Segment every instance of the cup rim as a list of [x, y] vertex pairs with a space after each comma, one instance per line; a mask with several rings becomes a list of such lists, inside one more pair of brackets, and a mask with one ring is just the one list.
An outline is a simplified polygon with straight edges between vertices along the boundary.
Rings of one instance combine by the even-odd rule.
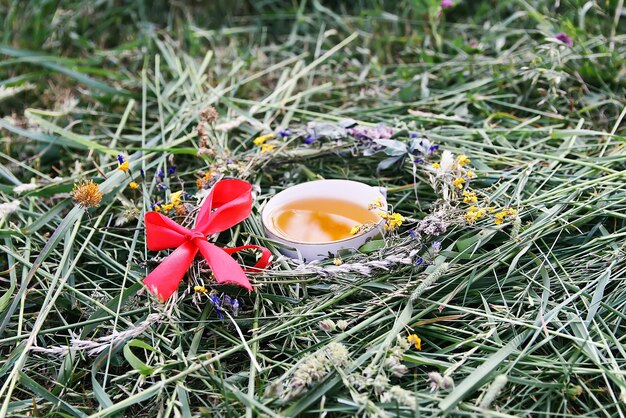
[[[385, 220], [376, 213], [376, 215], [379, 219], [377, 223], [373, 224], [368, 230], [363, 233], [338, 240], [318, 242], [311, 242], [299, 241], [288, 238], [274, 229], [273, 226], [266, 223], [266, 216], [265, 216], [269, 202], [285, 192], [293, 192], [293, 188], [314, 183], [329, 182], [336, 182], [351, 183], [369, 187], [375, 190], [377, 189], [375, 187], [361, 182], [351, 180], [337, 179], [322, 179], [302, 183], [289, 187], [271, 197], [266, 203], [261, 214], [261, 220], [265, 229], [270, 232], [281, 240], [285, 241], [286, 243], [295, 244], [299, 246], [321, 246], [325, 245], [336, 244], [358, 239], [370, 233], [375, 230], [381, 231], [381, 225]], [[386, 204], [386, 197], [379, 191], [377, 191], [382, 199]], [[269, 219], [269, 212], [267, 216]]]

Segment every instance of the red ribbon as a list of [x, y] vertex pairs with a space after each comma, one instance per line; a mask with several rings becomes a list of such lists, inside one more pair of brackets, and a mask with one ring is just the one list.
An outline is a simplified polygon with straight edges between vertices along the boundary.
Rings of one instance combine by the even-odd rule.
[[220, 180], [212, 189], [197, 216], [194, 229], [188, 229], [178, 224], [169, 218], [156, 212], [149, 212], [145, 214], [147, 248], [152, 251], [157, 251], [170, 248], [176, 248], [162, 263], [145, 278], [144, 282], [148, 289], [162, 301], [167, 300], [176, 290], [198, 251], [203, 255], [212, 271], [217, 283], [230, 283], [238, 285], [251, 291], [252, 287], [242, 267], [229, 255], [245, 249], [258, 249], [263, 253], [260, 259], [251, 270], [265, 269], [270, 263], [271, 252], [264, 247], [252, 245], [223, 249], [207, 241], [206, 236], [226, 230], [246, 219], [250, 215], [252, 204], [251, 186], [246, 180]]

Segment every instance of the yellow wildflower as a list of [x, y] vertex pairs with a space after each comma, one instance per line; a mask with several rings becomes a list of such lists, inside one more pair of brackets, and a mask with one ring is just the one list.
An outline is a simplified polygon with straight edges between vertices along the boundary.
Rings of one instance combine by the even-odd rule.
[[274, 134], [266, 134], [268, 135], [263, 135], [258, 137], [253, 140], [254, 145], [259, 146], [263, 145], [266, 141], [276, 138]]
[[382, 208], [384, 205], [382, 198], [378, 197], [372, 200], [374, 201], [368, 206], [368, 209]]
[[353, 235], [357, 234], [361, 229], [361, 225], [356, 225], [352, 227], [350, 231], [350, 234]]
[[476, 206], [472, 205], [467, 210], [465, 215], [464, 216], [465, 220], [470, 224], [472, 224], [478, 220], [484, 217], [486, 213], [486, 209], [482, 208], [477, 208]]
[[435, 163], [432, 164], [432, 167], [436, 169], [439, 169], [440, 167], [440, 163], [435, 162]]
[[134, 190], [134, 189], [138, 189], [139, 188], [139, 184], [134, 181], [132, 181], [129, 183], [129, 187]]
[[458, 177], [460, 178], [456, 178], [453, 182], [453, 185], [459, 189], [462, 189], [463, 187], [464, 182], [465, 184], [465, 179]]
[[162, 210], [165, 212], [172, 210], [174, 206], [173, 204], [169, 203], [170, 204], [165, 204], [161, 206]]
[[466, 175], [467, 175], [468, 178], [472, 178], [476, 177], [476, 176], [474, 172], [470, 170], [471, 171], [468, 171]]
[[393, 213], [387, 217], [388, 220], [389, 228], [393, 229], [394, 228], [400, 227], [405, 220], [403, 216], [397, 213]]
[[477, 197], [475, 192], [465, 191], [463, 193], [464, 200], [463, 198], [464, 203], [477, 203]]
[[495, 214], [495, 221], [493, 221], [497, 224], [502, 224], [504, 220], [507, 215], [507, 212], [505, 211], [501, 211]]
[[476, 212], [472, 212], [468, 211], [464, 216], [464, 218], [468, 224], [472, 224], [476, 222], [477, 218], [476, 216]]
[[180, 205], [181, 201], [181, 196], [183, 192], [182, 190], [174, 193], [172, 193], [170, 195], [170, 200], [173, 205], [176, 206]]
[[380, 217], [384, 219], [388, 219], [389, 218], [389, 214], [386, 212], [381, 211], [377, 212], [377, 213]]
[[506, 208], [496, 213], [495, 216], [494, 222], [497, 226], [498, 225], [502, 224], [507, 217], [513, 217], [517, 215], [517, 210], [510, 208]]
[[120, 164], [118, 162], [118, 167], [117, 169], [121, 171], [126, 172], [129, 170], [129, 163], [128, 161], [124, 161], [124, 162]]
[[99, 186], [91, 180], [83, 181], [74, 185], [72, 193], [71, 193], [76, 203], [80, 206], [84, 208], [98, 207], [104, 195], [99, 191]]
[[266, 143], [261, 145], [261, 152], [270, 152], [274, 151], [275, 147], [275, 145], [270, 143]]
[[471, 160], [465, 155], [459, 155], [457, 158], [457, 163], [461, 166], [463, 166], [471, 163]]
[[208, 291], [205, 287], [200, 285], [196, 285], [195, 287], [194, 285], [194, 291], [198, 293], [208, 293]]
[[490, 214], [492, 214], [496, 212], [498, 210], [495, 207], [491, 206], [487, 208], [489, 209], [488, 210]]
[[333, 263], [335, 266], [339, 266], [343, 264], [343, 262], [341, 258], [334, 258]]
[[416, 349], [421, 351], [421, 340], [419, 336], [415, 334], [411, 334], [407, 336], [407, 340], [410, 344], [414, 345]]

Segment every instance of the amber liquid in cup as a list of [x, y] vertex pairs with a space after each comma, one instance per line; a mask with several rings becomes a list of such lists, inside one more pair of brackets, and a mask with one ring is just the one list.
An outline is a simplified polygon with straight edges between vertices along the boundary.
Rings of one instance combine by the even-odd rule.
[[292, 241], [311, 243], [320, 243], [336, 241], [351, 237], [351, 229], [357, 225], [378, 223], [379, 219], [375, 212], [352, 202], [345, 200], [321, 198], [311, 198], [298, 200], [284, 204], [273, 212], [271, 218], [275, 229], [285, 238]]

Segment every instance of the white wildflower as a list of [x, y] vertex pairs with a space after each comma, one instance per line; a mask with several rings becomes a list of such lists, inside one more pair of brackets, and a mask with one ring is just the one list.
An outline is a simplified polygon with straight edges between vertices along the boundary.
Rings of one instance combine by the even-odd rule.
[[343, 344], [334, 342], [309, 356], [297, 367], [290, 382], [289, 387], [290, 392], [285, 397], [288, 399], [297, 396], [305, 390], [311, 384], [322, 379], [335, 367], [346, 367], [350, 362], [349, 352]]
[[13, 188], [13, 192], [17, 194], [22, 194], [22, 193], [34, 190], [38, 187], [37, 184], [33, 183], [24, 183], [22, 184], [17, 186]]
[[396, 357], [390, 357], [385, 360], [384, 365], [388, 371], [397, 377], [402, 377], [409, 371], [406, 365], [400, 363]]
[[440, 160], [439, 166], [437, 170], [438, 174], [442, 174], [450, 172], [453, 169], [455, 161], [453, 153], [447, 150], [444, 150], [442, 154], [441, 161]]
[[454, 387], [454, 383], [453, 379], [449, 376], [443, 376], [437, 372], [431, 372], [427, 374], [430, 385], [431, 391], [436, 391], [442, 389], [449, 389]]
[[485, 393], [482, 400], [479, 405], [479, 407], [484, 409], [489, 408], [492, 403], [496, 398], [507, 383], [507, 375], [501, 374], [496, 377]]
[[376, 394], [380, 396], [382, 394], [383, 394], [389, 383], [389, 379], [386, 377], [384, 373], [380, 373], [372, 380], [372, 385]]
[[79, 101], [77, 98], [70, 94], [63, 98], [55, 104], [55, 109], [61, 113], [66, 114], [72, 111], [78, 105]]
[[396, 347], [397, 347], [403, 351], [400, 355], [400, 357], [403, 353], [403, 352], [410, 348], [411, 344], [407, 341], [407, 339], [400, 335], [399, 334], [396, 338]]
[[323, 330], [327, 332], [335, 331], [336, 330], [336, 326], [335, 322], [331, 319], [325, 319], [319, 323], [319, 327]]
[[202, 189], [197, 192], [194, 195], [199, 205], [210, 193], [212, 191], [209, 189]]
[[328, 358], [334, 365], [339, 366], [344, 366], [348, 365], [349, 361], [349, 352], [343, 344], [335, 342], [328, 344], [326, 351], [326, 354]]
[[227, 132], [239, 127], [242, 123], [246, 122], [246, 118], [242, 116], [240, 116], [235, 119], [227, 121], [216, 126], [215, 129], [219, 131]]
[[115, 220], [115, 226], [121, 226], [125, 224], [134, 219], [138, 219], [141, 212], [138, 207], [135, 206], [130, 202], [123, 201], [122, 204], [124, 208], [118, 215]]
[[344, 320], [339, 320], [336, 325], [338, 326], [336, 327], [342, 331], [344, 331], [348, 328], [349, 324], [348, 321]]
[[1, 101], [7, 98], [12, 97], [24, 91], [33, 89], [36, 85], [29, 83], [24, 84], [16, 87], [12, 87], [0, 86], [0, 101]]
[[0, 220], [4, 220], [4, 219], [8, 218], [8, 215], [18, 210], [19, 207], [21, 202], [18, 200], [14, 200], [14, 201], [6, 203], [0, 204]]
[[392, 400], [396, 400], [397, 402], [406, 406], [414, 410], [417, 408], [417, 403], [415, 398], [410, 391], [402, 388], [400, 386], [394, 385], [386, 392], [382, 394], [381, 399], [382, 402], [388, 402]]

